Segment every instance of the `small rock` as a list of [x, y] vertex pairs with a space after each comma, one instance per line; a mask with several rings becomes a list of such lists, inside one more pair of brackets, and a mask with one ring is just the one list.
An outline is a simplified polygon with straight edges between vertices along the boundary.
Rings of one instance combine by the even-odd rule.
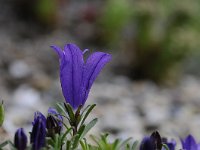
[[19, 60], [12, 62], [9, 67], [9, 72], [12, 77], [15, 78], [19, 79], [24, 78], [30, 75], [31, 74], [31, 70], [29, 66], [23, 61], [22, 60]]
[[37, 108], [38, 104], [40, 103], [41, 97], [39, 92], [27, 85], [22, 85], [14, 92], [13, 96], [13, 100], [16, 105], [25, 106], [23, 107], [28, 107]]

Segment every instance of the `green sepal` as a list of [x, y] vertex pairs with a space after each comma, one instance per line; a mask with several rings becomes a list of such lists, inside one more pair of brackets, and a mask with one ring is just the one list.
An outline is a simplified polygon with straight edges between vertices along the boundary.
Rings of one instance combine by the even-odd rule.
[[69, 103], [64, 103], [65, 110], [66, 110], [70, 119], [70, 125], [73, 126], [74, 126], [75, 120], [76, 122], [75, 113], [74, 115], [73, 109]]

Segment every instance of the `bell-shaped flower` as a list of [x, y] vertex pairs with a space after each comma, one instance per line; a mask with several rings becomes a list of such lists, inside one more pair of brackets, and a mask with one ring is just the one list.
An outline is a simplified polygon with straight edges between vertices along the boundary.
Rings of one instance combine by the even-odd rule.
[[184, 150], [200, 150], [200, 147], [199, 146], [192, 135], [188, 135], [185, 139], [181, 139], [182, 147]]
[[85, 52], [86, 51], [82, 52], [77, 46], [73, 44], [68, 44], [66, 45], [65, 46], [63, 51], [60, 47], [55, 46], [51, 46], [57, 53], [59, 57], [60, 63], [60, 78], [62, 90], [64, 96], [66, 101], [67, 102], [75, 109], [79, 106], [84, 104], [86, 101], [88, 97], [89, 92], [93, 83], [102, 69], [111, 59], [111, 55], [101, 52], [96, 52], [89, 56], [85, 63], [84, 60], [83, 56]]
[[14, 138], [14, 145], [17, 150], [25, 150], [27, 146], [27, 137], [25, 133], [24, 132], [23, 128], [19, 128], [16, 132]]
[[30, 141], [32, 145], [32, 150], [39, 150], [43, 147], [45, 146], [46, 129], [46, 118], [41, 113], [37, 112], [36, 114], [35, 112], [34, 123], [33, 121], [33, 126], [31, 134]]

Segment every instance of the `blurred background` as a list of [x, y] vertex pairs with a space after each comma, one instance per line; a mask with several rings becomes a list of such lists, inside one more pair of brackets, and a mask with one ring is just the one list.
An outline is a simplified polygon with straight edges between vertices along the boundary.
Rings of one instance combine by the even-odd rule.
[[0, 131], [7, 137], [12, 139], [16, 129], [20, 127], [25, 127], [27, 134], [30, 130], [33, 113], [38, 110], [46, 114], [48, 107], [55, 105], [56, 101], [63, 101], [59, 80], [59, 64], [57, 56], [49, 46], [55, 44], [62, 47], [67, 43], [75, 43], [82, 49], [90, 48], [90, 52], [97, 51], [104, 51], [113, 55], [113, 59], [111, 63], [107, 65], [95, 83], [90, 94], [87, 104], [97, 103], [97, 106], [93, 113], [93, 117], [98, 117], [99, 121], [96, 127], [92, 130], [91, 134], [98, 134], [101, 132], [110, 132], [112, 137], [126, 138], [131, 136], [138, 139], [154, 130], [159, 130], [162, 135], [173, 137], [185, 136], [190, 133], [200, 139], [200, 67], [200, 1], [192, 0], [182, 0], [181, 2], [174, 0], [165, 0], [161, 1], [149, 0], [53, 0], [5, 0], [0, 0], [0, 98], [4, 100], [6, 112], [6, 119], [2, 130]]

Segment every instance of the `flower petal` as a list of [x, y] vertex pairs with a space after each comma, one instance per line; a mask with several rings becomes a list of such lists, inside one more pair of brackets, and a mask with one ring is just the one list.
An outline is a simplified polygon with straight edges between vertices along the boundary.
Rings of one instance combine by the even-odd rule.
[[87, 98], [92, 85], [95, 80], [102, 69], [111, 59], [111, 55], [107, 54], [108, 53], [99, 52], [95, 52], [88, 58], [86, 63], [84, 67], [83, 76], [82, 93], [82, 104], [84, 104]]
[[184, 140], [181, 140], [183, 149], [190, 150], [197, 150], [198, 146], [197, 148], [197, 144], [193, 136], [192, 135], [188, 135]]
[[63, 52], [61, 48], [55, 45], [53, 45], [49, 47], [53, 48], [56, 53], [57, 53], [60, 58], [64, 57], [63, 56]]
[[84, 62], [83, 58], [83, 54], [82, 52], [76, 45], [72, 44], [67, 44], [64, 49], [64, 53], [63, 64], [60, 69], [60, 77], [63, 94], [65, 98], [65, 99], [74, 109], [78, 107], [80, 105], [81, 101], [81, 97], [80, 90], [82, 79], [82, 74]]

